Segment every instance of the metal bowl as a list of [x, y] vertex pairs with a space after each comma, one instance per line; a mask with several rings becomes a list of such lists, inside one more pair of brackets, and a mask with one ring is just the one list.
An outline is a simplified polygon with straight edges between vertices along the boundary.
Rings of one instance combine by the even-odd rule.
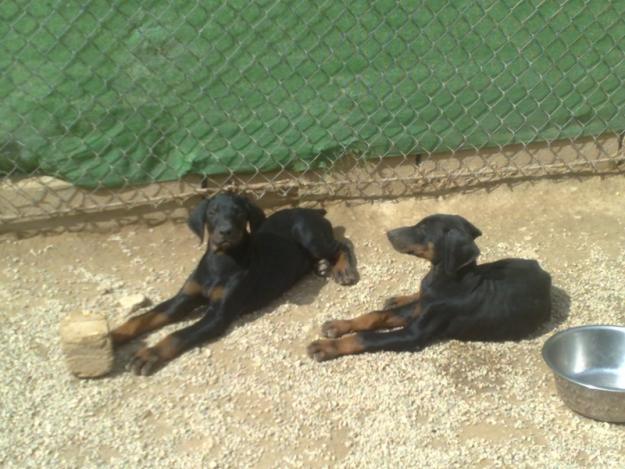
[[625, 327], [598, 325], [591, 325], [571, 328], [560, 332], [547, 339], [543, 347], [542, 354], [545, 361], [554, 373], [557, 390], [564, 403], [577, 413], [597, 420], [620, 423], [625, 423]]

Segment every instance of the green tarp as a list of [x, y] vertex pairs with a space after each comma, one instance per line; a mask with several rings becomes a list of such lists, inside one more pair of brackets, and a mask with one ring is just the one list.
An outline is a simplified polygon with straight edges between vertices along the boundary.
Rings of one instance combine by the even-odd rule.
[[369, 157], [451, 150], [592, 135], [625, 129], [625, 2], [482, 0], [419, 1], [310, 1], [112, 0], [74, 1], [4, 0], [0, 6], [0, 175], [36, 172], [55, 176], [85, 187], [113, 187], [125, 184], [177, 179], [187, 174], [217, 174], [226, 172], [324, 167], [347, 151]]

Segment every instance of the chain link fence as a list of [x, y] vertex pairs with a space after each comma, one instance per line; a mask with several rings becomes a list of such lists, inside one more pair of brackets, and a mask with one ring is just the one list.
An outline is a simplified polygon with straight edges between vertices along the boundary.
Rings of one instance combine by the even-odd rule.
[[25, 220], [185, 201], [202, 187], [209, 191], [231, 187], [261, 197], [268, 195], [320, 198], [407, 195], [510, 179], [566, 174], [620, 172], [625, 158], [621, 144], [625, 127], [625, 3], [582, 0], [449, 0], [309, 1], [261, 0], [217, 2], [194, 0], [72, 0], [68, 1], [0, 0], [0, 228]]

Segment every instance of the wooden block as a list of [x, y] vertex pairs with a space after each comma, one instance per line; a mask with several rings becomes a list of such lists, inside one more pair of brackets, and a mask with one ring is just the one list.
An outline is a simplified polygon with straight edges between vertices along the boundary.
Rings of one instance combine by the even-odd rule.
[[113, 351], [109, 333], [108, 323], [105, 317], [91, 313], [75, 313], [66, 317], [62, 322], [60, 328], [61, 345], [64, 352], [67, 364], [71, 372], [79, 378], [92, 378], [102, 376], [110, 372], [113, 366]]

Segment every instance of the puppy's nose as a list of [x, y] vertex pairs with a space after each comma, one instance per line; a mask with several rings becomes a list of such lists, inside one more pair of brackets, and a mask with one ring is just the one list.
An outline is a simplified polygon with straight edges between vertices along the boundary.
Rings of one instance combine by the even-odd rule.
[[232, 227], [222, 227], [218, 229], [218, 233], [222, 236], [228, 236], [232, 234]]
[[393, 230], [388, 230], [386, 233], [387, 238], [390, 240], [395, 239], [400, 229], [391, 229]]

